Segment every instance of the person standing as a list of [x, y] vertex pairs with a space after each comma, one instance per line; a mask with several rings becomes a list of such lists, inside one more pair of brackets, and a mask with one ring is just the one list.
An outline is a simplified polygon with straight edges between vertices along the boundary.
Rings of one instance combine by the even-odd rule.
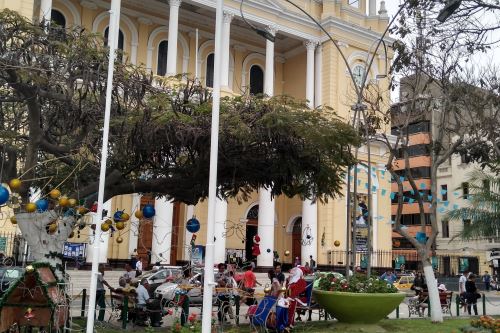
[[485, 273], [482, 278], [483, 282], [485, 285], [486, 292], [487, 291], [491, 290], [490, 289], [491, 277], [488, 271], [485, 271]]
[[312, 273], [313, 271], [313, 274], [316, 270], [316, 261], [314, 260], [312, 255], [310, 255], [309, 266]]
[[300, 258], [297, 256], [296, 258], [295, 256], [294, 267], [300, 266], [301, 264]]
[[105, 311], [106, 305], [105, 300], [105, 296], [106, 292], [104, 286], [108, 287], [109, 289], [113, 291], [115, 289], [110, 286], [108, 282], [104, 280], [104, 266], [99, 264], [97, 281], [96, 296], [96, 305], [100, 307], [99, 308], [98, 319], [97, 320], [101, 322], [104, 321]]
[[388, 270], [379, 278], [382, 280], [384, 280], [392, 284], [395, 282], [397, 278], [395, 274], [394, 274], [392, 270]]
[[134, 269], [135, 267], [136, 272], [136, 276], [140, 276], [142, 274], [143, 268], [142, 259], [141, 257], [137, 257], [137, 259]]
[[254, 267], [254, 263], [252, 262], [247, 268], [246, 272], [244, 274], [243, 279], [243, 283], [244, 291], [248, 294], [245, 298], [247, 305], [251, 305], [253, 304], [255, 300], [253, 296], [254, 296], [255, 288], [257, 284], [261, 287], [261, 285], [257, 280], [255, 275], [253, 271]]
[[477, 307], [477, 300], [480, 296], [477, 291], [477, 288], [475, 282], [475, 276], [474, 274], [470, 274], [465, 284], [465, 297], [467, 304], [467, 311], [470, 316], [471, 314], [471, 305], [474, 309], [474, 313], [477, 317], [478, 314]]
[[285, 282], [285, 276], [283, 272], [282, 271], [282, 267], [280, 263], [276, 263], [274, 269], [274, 274], [276, 278], [280, 284], [280, 286], [283, 286]]
[[464, 310], [466, 309], [466, 305], [465, 294], [466, 290], [465, 289], [465, 285], [468, 279], [469, 273], [467, 269], [463, 271], [463, 272], [459, 279], [459, 293], [460, 301]]

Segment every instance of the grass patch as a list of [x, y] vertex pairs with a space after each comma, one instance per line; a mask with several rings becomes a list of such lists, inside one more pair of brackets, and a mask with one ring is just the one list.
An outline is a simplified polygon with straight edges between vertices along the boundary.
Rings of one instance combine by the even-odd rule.
[[[383, 320], [376, 325], [349, 325], [332, 321], [310, 322], [298, 323], [293, 331], [295, 333], [319, 333], [328, 332], [351, 333], [389, 333], [393, 332], [416, 333], [460, 333], [460, 328], [469, 326], [470, 322], [470, 318], [445, 318], [444, 323], [435, 324], [431, 323], [429, 319], [401, 319]], [[133, 327], [129, 324], [126, 331], [135, 332], [170, 332], [170, 328], [159, 328], [155, 329], [140, 327]], [[252, 333], [249, 325], [242, 325], [238, 327], [232, 326], [224, 327], [223, 332], [228, 333]], [[96, 324], [95, 331], [98, 333], [119, 333], [124, 331], [117, 325], [113, 325], [105, 327], [98, 327]], [[79, 325], [84, 326], [84, 321], [77, 321]]]

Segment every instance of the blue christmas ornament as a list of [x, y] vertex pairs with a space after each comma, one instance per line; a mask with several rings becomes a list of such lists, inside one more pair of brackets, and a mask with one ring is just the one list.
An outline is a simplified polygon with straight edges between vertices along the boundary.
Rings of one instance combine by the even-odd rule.
[[426, 233], [424, 232], [417, 232], [416, 235], [416, 239], [419, 243], [424, 244], [425, 244], [427, 240]]
[[5, 204], [8, 200], [10, 195], [9, 191], [4, 186], [0, 185], [0, 205], [1, 205]]
[[43, 212], [47, 210], [49, 206], [48, 200], [44, 199], [40, 199], [35, 202], [36, 207], [39, 212]]
[[186, 229], [191, 233], [195, 233], [199, 231], [200, 229], [200, 222], [194, 217], [190, 219], [189, 219], [186, 224]]
[[124, 211], [116, 211], [113, 216], [114, 221], [117, 222], [121, 221], [122, 219], [122, 215]]
[[155, 209], [152, 205], [148, 204], [144, 206], [142, 212], [143, 210], [143, 216], [146, 218], [152, 218], [155, 214]]

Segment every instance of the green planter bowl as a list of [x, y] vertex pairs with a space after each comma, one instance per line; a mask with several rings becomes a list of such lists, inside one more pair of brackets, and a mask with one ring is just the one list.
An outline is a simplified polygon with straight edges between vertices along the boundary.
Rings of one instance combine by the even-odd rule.
[[331, 291], [313, 290], [313, 294], [316, 301], [331, 315], [336, 318], [339, 322], [371, 324], [376, 323], [388, 315], [402, 302], [405, 297], [405, 293], [356, 293]]

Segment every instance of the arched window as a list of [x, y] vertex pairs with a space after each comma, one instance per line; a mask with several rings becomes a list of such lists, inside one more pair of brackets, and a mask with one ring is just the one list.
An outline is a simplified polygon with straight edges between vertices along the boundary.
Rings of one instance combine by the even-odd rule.
[[157, 75], [163, 76], [166, 74], [167, 62], [168, 45], [168, 41], [164, 40], [159, 43], [158, 49], [157, 70]]
[[[119, 29], [118, 44], [117, 48], [123, 51], [124, 49], [124, 36], [122, 31], [120, 30]], [[104, 37], [105, 46], [109, 45], [108, 44], [109, 27], [105, 28]]]
[[51, 12], [51, 21], [52, 25], [56, 25], [57, 27], [64, 28], [66, 27], [66, 19], [65, 17], [60, 11], [56, 10], [53, 9]]
[[250, 94], [254, 94], [254, 95], [263, 93], [263, 89], [264, 75], [263, 70], [257, 65], [253, 65], [250, 69]]
[[213, 87], [214, 73], [214, 54], [212, 53], [208, 55], [206, 63], [206, 86], [209, 87]]
[[246, 218], [250, 220], [250, 219], [254, 219], [257, 220], [258, 218], [259, 209], [259, 205], [254, 205], [248, 212]]

